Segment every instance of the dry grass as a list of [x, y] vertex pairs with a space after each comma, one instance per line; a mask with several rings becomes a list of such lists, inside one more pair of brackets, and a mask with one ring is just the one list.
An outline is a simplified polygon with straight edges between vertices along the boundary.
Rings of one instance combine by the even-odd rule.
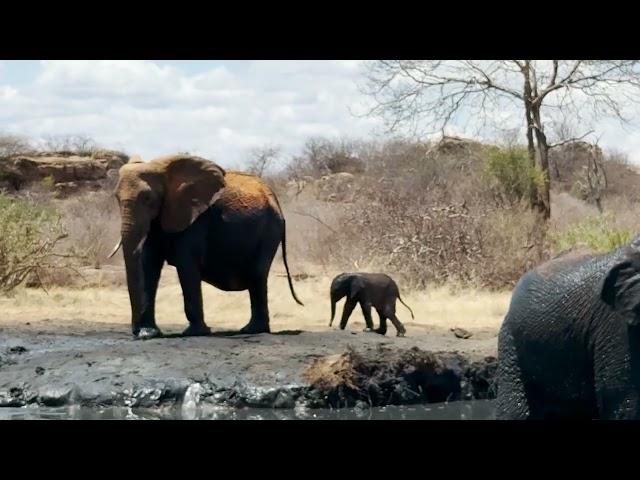
[[[77, 289], [54, 287], [47, 292], [37, 289], [18, 289], [12, 298], [0, 297], [1, 322], [21, 323], [48, 319], [64, 323], [72, 323], [78, 320], [128, 325], [130, 321], [130, 309], [126, 285], [116, 286], [109, 285]], [[411, 320], [409, 312], [398, 302], [397, 309], [400, 320], [412, 331], [437, 327], [446, 328], [459, 327], [471, 329], [498, 328], [506, 312], [510, 296], [510, 292], [498, 293], [460, 289], [456, 290], [442, 287], [423, 291], [409, 291], [400, 285], [402, 298], [414, 311], [416, 320]], [[294, 286], [305, 307], [297, 306], [291, 297], [281, 263], [277, 261], [269, 280], [271, 326], [274, 331], [287, 330], [323, 331], [329, 329], [330, 306], [328, 293], [331, 280], [337, 271], [295, 281]], [[248, 292], [224, 292], [203, 283], [205, 318], [209, 325], [216, 330], [238, 329], [245, 325], [250, 316]], [[158, 293], [156, 307], [158, 326], [186, 326], [187, 321], [184, 315], [182, 295], [175, 270], [171, 267], [164, 268]], [[359, 309], [354, 311], [347, 328], [361, 331], [365, 325]], [[297, 273], [322, 271], [320, 267], [294, 268]], [[343, 311], [340, 303], [337, 314]]]
[[325, 390], [331, 390], [343, 385], [351, 389], [357, 389], [357, 373], [354, 367], [354, 360], [351, 352], [341, 354], [333, 355], [315, 360], [304, 372], [303, 376], [312, 386]]

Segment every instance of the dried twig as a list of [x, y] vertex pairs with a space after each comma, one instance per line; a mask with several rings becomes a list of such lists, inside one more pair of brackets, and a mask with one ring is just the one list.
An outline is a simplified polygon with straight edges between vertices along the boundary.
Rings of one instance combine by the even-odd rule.
[[315, 220], [333, 232], [337, 234], [338, 232], [332, 228], [320, 219], [317, 217], [311, 214], [305, 213], [304, 212], [292, 211], [291, 213], [297, 214], [297, 215], [309, 217]]

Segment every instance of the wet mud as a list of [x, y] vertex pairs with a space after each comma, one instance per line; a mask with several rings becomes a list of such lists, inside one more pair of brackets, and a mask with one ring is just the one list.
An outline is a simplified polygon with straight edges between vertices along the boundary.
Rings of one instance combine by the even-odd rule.
[[423, 329], [419, 333], [402, 338], [352, 331], [329, 330], [325, 332], [283, 331], [258, 335], [239, 335], [234, 332], [217, 332], [207, 337], [180, 337], [183, 326], [163, 327], [166, 337], [147, 341], [134, 340], [123, 324], [97, 324], [82, 320], [72, 324], [51, 319], [27, 324], [3, 324], [0, 328], [0, 407], [44, 406], [123, 407], [157, 409], [177, 406], [187, 410], [211, 406], [302, 409], [404, 405], [495, 398], [496, 330], [475, 330], [469, 338], [460, 338], [447, 329]]

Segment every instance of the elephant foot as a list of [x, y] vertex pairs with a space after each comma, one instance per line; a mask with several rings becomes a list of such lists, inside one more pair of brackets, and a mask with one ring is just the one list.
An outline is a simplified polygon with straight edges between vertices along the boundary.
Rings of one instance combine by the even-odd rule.
[[135, 338], [141, 340], [147, 340], [155, 338], [162, 337], [162, 332], [156, 327], [141, 327], [138, 332], [134, 334]]
[[211, 329], [205, 324], [195, 325], [191, 324], [182, 332], [182, 336], [206, 336], [211, 335]]
[[363, 332], [372, 333], [375, 331], [371, 328], [368, 327], [364, 329]]
[[251, 334], [270, 333], [270, 329], [268, 325], [263, 323], [259, 324], [256, 322], [251, 322], [251, 320], [248, 324], [243, 327], [240, 331], [241, 334]]
[[373, 331], [376, 333], [384, 336], [385, 334], [386, 336], [386, 329], [381, 329], [379, 328]]
[[406, 332], [407, 331], [398, 331], [397, 333], [397, 337], [404, 337]]

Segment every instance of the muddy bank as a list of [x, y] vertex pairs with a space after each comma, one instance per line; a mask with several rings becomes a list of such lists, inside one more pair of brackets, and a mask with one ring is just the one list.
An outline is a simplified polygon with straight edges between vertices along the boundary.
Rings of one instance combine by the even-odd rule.
[[492, 384], [495, 371], [496, 331], [476, 330], [470, 338], [458, 338], [450, 330], [434, 329], [404, 338], [386, 337], [364, 332], [334, 331], [318, 332], [284, 331], [269, 335], [234, 335], [229, 332], [218, 332], [209, 337], [183, 338], [178, 335], [183, 326], [164, 327], [165, 338], [148, 341], [134, 341], [123, 325], [95, 324], [82, 321], [72, 324], [49, 320], [26, 325], [3, 324], [0, 328], [0, 406], [15, 407], [33, 404], [48, 406], [122, 406], [148, 408], [174, 407], [195, 408], [204, 405], [221, 405], [234, 407], [313, 408], [394, 405], [493, 398], [495, 393]]

